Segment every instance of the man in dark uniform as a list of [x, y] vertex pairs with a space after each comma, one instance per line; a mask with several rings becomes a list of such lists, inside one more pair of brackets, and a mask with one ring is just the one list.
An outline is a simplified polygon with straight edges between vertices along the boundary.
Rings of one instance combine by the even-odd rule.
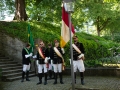
[[23, 48], [22, 53], [22, 61], [23, 67], [22, 78], [21, 82], [24, 82], [24, 77], [26, 73], [26, 81], [30, 81], [28, 77], [29, 77], [30, 64], [31, 64], [30, 58], [32, 55], [32, 53], [29, 53], [30, 45], [31, 44], [27, 43], [25, 48]]
[[[48, 62], [49, 66], [48, 71], [49, 75], [49, 79], [52, 79], [52, 74], [54, 76], [53, 66], [52, 61], [50, 57], [50, 53], [52, 49], [52, 47], [51, 43], [48, 43], [48, 47], [45, 52], [45, 55], [48, 59], [49, 57]], [[53, 78], [54, 78], [54, 77], [53, 76]]]
[[[61, 49], [61, 47], [59, 47], [59, 43], [56, 39], [55, 41], [55, 47], [53, 47], [53, 50], [52, 48], [50, 55], [51, 53], [50, 57], [51, 56], [50, 58], [53, 60], [53, 64], [55, 76], [55, 80], [53, 84], [57, 84], [57, 74], [59, 71], [60, 83], [63, 84], [64, 84], [62, 78], [62, 63], [64, 63], [62, 59], [62, 57], [60, 57], [64, 54], [63, 53]], [[60, 56], [59, 53], [60, 54], [62, 55]]]
[[47, 83], [47, 67], [48, 69], [47, 64], [46, 65], [44, 61], [45, 59], [45, 49], [44, 42], [41, 40], [39, 44], [37, 55], [38, 65], [37, 63], [38, 67], [38, 71], [39, 83], [38, 81], [37, 85], [42, 84], [42, 74], [43, 76], [42, 71], [44, 68], [44, 81], [45, 79], [44, 84], [45, 86]]
[[76, 84], [76, 74], [77, 68], [79, 70], [81, 79], [81, 84], [84, 85], [84, 70], [85, 72], [84, 61], [83, 63], [84, 59], [84, 52], [85, 54], [83, 44], [78, 42], [78, 37], [76, 35], [74, 36], [73, 37], [74, 44], [72, 44], [73, 48], [73, 64], [74, 70], [75, 82]]

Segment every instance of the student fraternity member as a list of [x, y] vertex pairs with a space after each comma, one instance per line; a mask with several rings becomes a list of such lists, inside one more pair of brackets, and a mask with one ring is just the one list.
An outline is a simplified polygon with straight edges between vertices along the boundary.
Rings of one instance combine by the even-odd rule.
[[37, 55], [37, 59], [38, 71], [39, 83], [38, 81], [37, 85], [42, 84], [42, 77], [43, 73], [42, 75], [42, 69], [44, 69], [44, 85], [48, 84], [47, 83], [47, 67], [48, 69], [47, 64], [46, 65], [44, 61], [45, 59], [45, 49], [44, 42], [41, 40], [39, 44]]
[[55, 41], [55, 47], [53, 47], [53, 49], [51, 51], [51, 59], [53, 60], [53, 64], [55, 76], [55, 80], [53, 84], [57, 84], [57, 74], [59, 71], [60, 83], [63, 84], [64, 84], [62, 78], [62, 64], [64, 64], [64, 61], [62, 55], [64, 54], [64, 50], [60, 47], [59, 48], [59, 43], [56, 39]]
[[76, 35], [74, 36], [73, 37], [74, 44], [72, 44], [73, 50], [73, 64], [74, 70], [75, 82], [76, 84], [76, 74], [77, 68], [79, 70], [81, 79], [81, 84], [84, 85], [84, 70], [85, 72], [84, 61], [83, 63], [84, 59], [84, 49], [83, 44], [78, 42], [78, 37]]
[[24, 77], [26, 73], [26, 81], [30, 81], [29, 78], [29, 76], [30, 64], [31, 63], [30, 58], [32, 55], [32, 53], [29, 53], [30, 45], [31, 44], [27, 43], [25, 48], [23, 48], [22, 53], [22, 61], [23, 67], [22, 78], [21, 82], [24, 82]]
[[[50, 64], [49, 65], [48, 71], [49, 75], [49, 79], [52, 79], [52, 75], [54, 74], [54, 71], [52, 69], [53, 66], [52, 61], [50, 57], [50, 53], [52, 49], [52, 47], [51, 43], [48, 43], [48, 47], [45, 51], [45, 53], [46, 59], [45, 60], [47, 59], [46, 63]], [[54, 78], [55, 77], [53, 77], [53, 78]]]

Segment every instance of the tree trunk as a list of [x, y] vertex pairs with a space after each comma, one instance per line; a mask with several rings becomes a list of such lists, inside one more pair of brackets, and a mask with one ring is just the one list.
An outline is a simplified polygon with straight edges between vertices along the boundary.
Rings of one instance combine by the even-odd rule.
[[101, 32], [99, 22], [99, 15], [97, 18], [97, 23], [96, 21], [97, 25], [97, 33], [99, 37], [100, 35], [100, 30]]
[[14, 20], [25, 21], [26, 21], [28, 17], [26, 13], [25, 6], [25, 0], [15, 0], [15, 6], [16, 8]]
[[97, 26], [97, 33], [99, 37], [100, 35], [100, 29], [98, 25]]

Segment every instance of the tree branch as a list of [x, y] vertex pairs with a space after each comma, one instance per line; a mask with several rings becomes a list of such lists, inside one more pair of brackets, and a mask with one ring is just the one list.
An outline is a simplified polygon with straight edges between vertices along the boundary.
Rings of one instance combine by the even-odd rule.
[[110, 18], [109, 18], [101, 25], [100, 30], [100, 31], [106, 27], [110, 20]]

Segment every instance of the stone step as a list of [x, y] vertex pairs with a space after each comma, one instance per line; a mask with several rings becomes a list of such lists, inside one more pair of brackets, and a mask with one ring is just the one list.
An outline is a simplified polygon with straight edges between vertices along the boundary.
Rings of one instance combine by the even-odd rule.
[[16, 64], [4, 64], [0, 65], [0, 68], [7, 67], [18, 66], [22, 64], [18, 64], [14, 63]]
[[15, 64], [16, 63], [17, 65], [17, 62], [13, 61], [0, 61], [0, 65], [3, 64]]
[[[22, 76], [22, 72], [18, 72], [16, 73], [12, 73], [8, 74], [10, 73], [3, 75], [3, 77], [8, 78], [17, 77], [18, 76]], [[30, 70], [29, 74], [35, 74], [35, 72], [31, 71]]]
[[6, 67], [2, 68], [2, 71], [10, 70], [17, 69], [22, 69], [22, 65], [18, 65], [20, 66], [10, 67]]
[[0, 53], [0, 57], [5, 57], [4, 54]]
[[8, 57], [0, 57], [0, 61], [6, 61], [4, 60], [8, 61], [13, 60], [8, 58]]
[[20, 69], [16, 69], [4, 71], [2, 71], [2, 75], [4, 76], [6, 74], [15, 73], [22, 72], [22, 68]]
[[[6, 81], [11, 81], [18, 80], [22, 78], [22, 76], [18, 76], [14, 77], [11, 77], [6, 79]], [[30, 74], [29, 77], [31, 77], [35, 76], [35, 74]]]
[[0, 64], [0, 68], [11, 67], [15, 67], [21, 65], [19, 64], [2, 64], [1, 66]]
[[17, 72], [19, 73], [12, 73], [8, 74], [10, 73], [3, 75], [3, 77], [8, 78], [12, 77], [21, 76], [22, 74], [22, 72]]

